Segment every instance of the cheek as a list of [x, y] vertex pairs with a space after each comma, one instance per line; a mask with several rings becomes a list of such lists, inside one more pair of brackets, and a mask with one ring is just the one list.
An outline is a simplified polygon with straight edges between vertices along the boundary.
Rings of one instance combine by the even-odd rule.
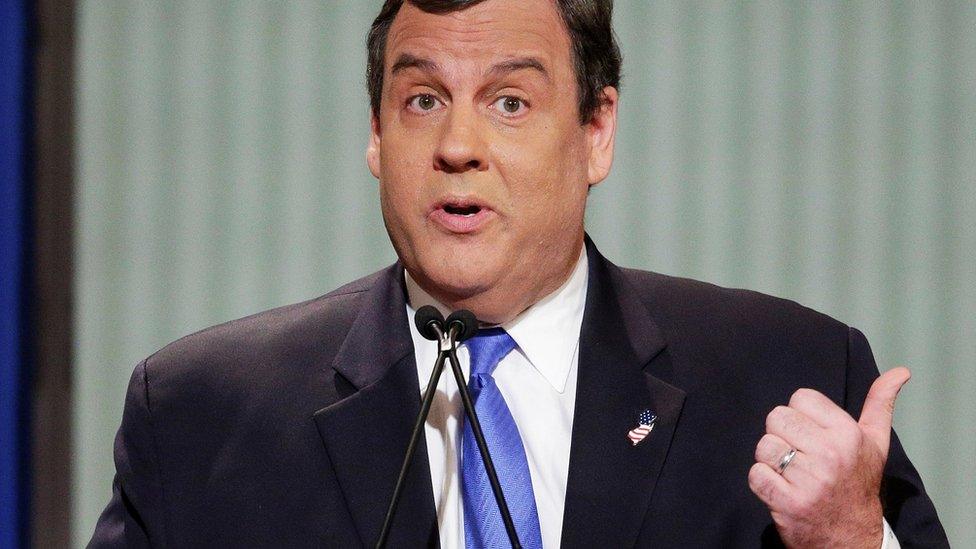
[[380, 162], [382, 176], [387, 180], [395, 180], [401, 178], [405, 170], [409, 170], [411, 164], [410, 159], [414, 157], [413, 151], [404, 148], [409, 147], [409, 143], [405, 143], [398, 136], [388, 135], [384, 142], [384, 150], [385, 154], [381, 155]]
[[388, 208], [405, 211], [419, 206], [418, 202], [422, 202], [423, 183], [425, 179], [425, 163], [424, 158], [416, 143], [391, 141], [385, 150], [397, 152], [390, 154], [383, 154], [380, 160], [380, 178], [381, 196]]
[[579, 138], [573, 137], [558, 139], [551, 138], [542, 140], [531, 147], [519, 147], [503, 158], [501, 169], [507, 171], [505, 178], [512, 182], [511, 195], [514, 207], [531, 216], [525, 221], [536, 226], [553, 226], [552, 232], [560, 232], [558, 228], [566, 226], [566, 230], [574, 230], [580, 221], [585, 203], [587, 186], [586, 179], [586, 161]]

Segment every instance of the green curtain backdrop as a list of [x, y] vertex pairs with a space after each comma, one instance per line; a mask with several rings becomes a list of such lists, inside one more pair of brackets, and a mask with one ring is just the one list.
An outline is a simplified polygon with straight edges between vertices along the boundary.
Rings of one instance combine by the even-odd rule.
[[[626, 61], [616, 163], [611, 177], [594, 191], [588, 213], [588, 229], [604, 252], [618, 263], [773, 293], [819, 309], [866, 331], [882, 368], [909, 364], [916, 375], [899, 400], [895, 425], [928, 486], [955, 545], [976, 546], [976, 493], [972, 462], [976, 449], [976, 84], [976, 3], [970, 1], [862, 2], [713, 2], [617, 0], [616, 25]], [[120, 420], [125, 384], [135, 363], [171, 340], [214, 323], [318, 295], [394, 260], [379, 214], [377, 185], [364, 164], [369, 115], [364, 88], [364, 34], [380, 3], [376, 1], [91, 1], [78, 5], [76, 309], [74, 537], [81, 546], [110, 495], [112, 438]]]

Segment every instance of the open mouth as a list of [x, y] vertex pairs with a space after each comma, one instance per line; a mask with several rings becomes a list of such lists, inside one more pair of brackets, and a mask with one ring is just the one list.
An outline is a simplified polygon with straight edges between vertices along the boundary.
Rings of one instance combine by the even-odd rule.
[[430, 213], [428, 217], [442, 229], [453, 234], [469, 234], [481, 231], [496, 218], [495, 212], [488, 204], [480, 202], [476, 197], [458, 197], [447, 197], [434, 205], [434, 209]]
[[466, 216], [473, 216], [481, 211], [481, 207], [476, 205], [468, 205], [446, 204], [442, 207], [447, 214]]

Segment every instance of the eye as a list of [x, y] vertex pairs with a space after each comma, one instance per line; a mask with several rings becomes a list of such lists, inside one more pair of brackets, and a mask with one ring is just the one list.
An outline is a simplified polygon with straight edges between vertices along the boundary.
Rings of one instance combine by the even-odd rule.
[[512, 96], [504, 96], [496, 100], [493, 105], [496, 110], [507, 116], [522, 114], [527, 108], [527, 104], [520, 98]]
[[438, 107], [441, 102], [432, 94], [420, 94], [410, 98], [408, 105], [408, 107], [415, 111], [422, 113], [431, 111]]

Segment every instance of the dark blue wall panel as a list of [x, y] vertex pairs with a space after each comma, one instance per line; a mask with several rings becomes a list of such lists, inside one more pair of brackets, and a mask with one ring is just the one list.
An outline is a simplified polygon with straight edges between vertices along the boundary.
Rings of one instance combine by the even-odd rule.
[[28, 481], [29, 431], [27, 418], [29, 387], [27, 382], [26, 307], [27, 303], [28, 189], [28, 72], [27, 9], [22, 0], [1, 0], [0, 5], [0, 547], [13, 548], [26, 546], [29, 485]]

